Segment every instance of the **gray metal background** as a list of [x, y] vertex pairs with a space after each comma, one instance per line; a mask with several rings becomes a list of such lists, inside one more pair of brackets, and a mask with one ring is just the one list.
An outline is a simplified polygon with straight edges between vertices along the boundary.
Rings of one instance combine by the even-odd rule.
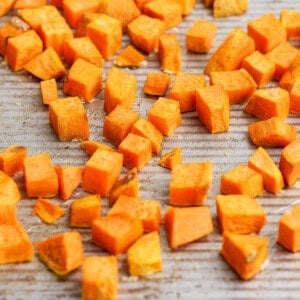
[[[220, 174], [240, 163], [246, 163], [248, 158], [255, 148], [248, 140], [247, 127], [255, 118], [243, 113], [243, 105], [232, 105], [231, 109], [230, 128], [227, 133], [211, 135], [199, 121], [195, 112], [183, 114], [183, 122], [172, 137], [164, 138], [163, 153], [176, 146], [182, 146], [184, 162], [212, 160], [214, 167], [214, 178], [207, 202], [213, 215], [215, 227], [214, 233], [205, 238], [174, 251], [170, 250], [166, 241], [166, 236], [163, 225], [161, 229], [161, 241], [164, 272], [145, 278], [130, 277], [127, 273], [125, 255], [119, 256], [120, 278], [118, 299], [186, 299], [215, 298], [219, 299], [254, 298], [300, 298], [300, 253], [292, 254], [286, 251], [276, 243], [278, 220], [282, 213], [299, 201], [300, 191], [299, 183], [275, 196], [266, 192], [258, 199], [267, 213], [267, 223], [261, 233], [270, 239], [269, 251], [270, 255], [269, 263], [264, 271], [251, 280], [246, 282], [240, 280], [220, 256], [221, 238], [216, 220], [215, 197], [219, 192]], [[55, 164], [84, 164], [88, 158], [77, 142], [59, 142], [48, 122], [47, 108], [41, 104], [38, 80], [24, 72], [12, 73], [1, 58], [0, 66], [0, 149], [16, 143], [26, 146], [29, 154], [39, 153], [45, 151], [49, 152]], [[277, 17], [282, 8], [296, 9], [300, 10], [300, 0], [249, 0], [248, 12], [242, 16], [216, 20], [212, 18], [212, 11], [203, 6], [202, 1], [198, 0], [195, 10], [183, 20], [182, 25], [169, 31], [178, 34], [182, 48], [182, 72], [202, 73], [209, 56], [234, 26], [238, 26], [245, 30], [248, 21], [267, 12], [273, 12]], [[81, 274], [78, 270], [61, 279], [50, 271], [35, 256], [31, 263], [0, 265], [0, 299], [80, 299], [81, 289]], [[66, 216], [52, 225], [45, 225], [31, 212], [36, 199], [27, 199], [24, 190], [23, 178], [17, 175], [16, 180], [23, 192], [23, 198], [18, 204], [18, 219], [25, 227], [33, 243], [51, 235], [68, 230], [68, 210], [72, 199], [65, 202], [58, 199], [52, 200], [66, 209]], [[164, 212], [168, 201], [169, 171], [157, 166], [158, 155], [154, 157], [139, 173], [141, 197], [160, 199]], [[214, 21], [218, 26], [216, 42], [208, 55], [193, 54], [186, 51], [184, 45], [185, 33], [194, 20], [199, 18]], [[148, 64], [138, 69], [126, 71], [136, 75], [138, 80], [138, 95], [133, 109], [143, 117], [155, 99], [145, 96], [141, 91], [147, 72], [159, 70], [157, 55], [148, 56]], [[103, 141], [102, 134], [103, 119], [105, 115], [103, 109], [103, 91], [91, 103], [86, 105], [91, 131], [91, 140]], [[90, 242], [90, 230], [81, 230], [86, 255], [105, 255], [106, 253]], [[278, 163], [281, 149], [269, 149], [270, 156]], [[300, 121], [298, 116], [292, 115], [287, 120], [300, 130]], [[103, 70], [104, 80], [113, 60], [105, 62]], [[85, 194], [80, 188], [73, 196], [74, 199]], [[1, 25], [8, 21], [11, 15], [0, 18]], [[107, 201], [102, 199], [103, 213], [107, 210]], [[59, 81], [59, 95], [63, 97], [62, 88], [62, 81]], [[124, 36], [123, 47], [129, 43], [128, 38]]]

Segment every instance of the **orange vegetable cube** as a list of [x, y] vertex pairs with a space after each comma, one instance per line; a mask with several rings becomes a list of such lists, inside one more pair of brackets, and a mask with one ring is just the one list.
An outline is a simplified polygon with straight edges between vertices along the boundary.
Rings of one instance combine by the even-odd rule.
[[255, 51], [255, 45], [254, 40], [250, 37], [243, 31], [239, 28], [234, 28], [227, 36], [218, 47], [209, 60], [203, 72], [208, 75], [212, 72], [219, 71], [230, 71], [240, 69], [242, 64], [243, 59]]
[[101, 68], [103, 65], [103, 58], [101, 54], [89, 37], [85, 36], [85, 37], [70, 39], [72, 40], [67, 40], [64, 45], [64, 57], [66, 62], [70, 64], [73, 64], [78, 58], [82, 58], [91, 63], [92, 63]]
[[242, 234], [259, 233], [264, 225], [266, 224], [266, 214], [263, 208], [256, 199], [250, 197], [246, 195], [216, 195], [216, 204], [218, 220], [222, 231], [227, 231], [235, 233]]
[[118, 105], [104, 118], [103, 129], [103, 136], [108, 139], [111, 143], [115, 145], [119, 145], [124, 139], [130, 131], [133, 125], [139, 118], [138, 114], [130, 109], [122, 105]]
[[70, 198], [74, 190], [78, 187], [82, 180], [83, 171], [83, 167], [79, 166], [67, 165], [65, 166], [56, 166], [55, 169], [58, 177], [59, 185], [59, 194], [61, 199], [66, 200]]
[[22, 69], [26, 63], [38, 55], [42, 53], [43, 49], [43, 44], [41, 39], [38, 35], [34, 30], [28, 30], [22, 34], [14, 37], [9, 38], [7, 42], [6, 55], [6, 59], [7, 63], [13, 71], [18, 71]]
[[[78, 268], [82, 265], [84, 258], [83, 246], [80, 233], [75, 231], [70, 231], [58, 234], [57, 234], [36, 243], [36, 247], [38, 252], [38, 256], [40, 260], [46, 264], [49, 269], [50, 269], [58, 275], [63, 276]], [[73, 250], [76, 249], [76, 251]]]
[[294, 114], [300, 114], [300, 77], [296, 79], [293, 85], [289, 95], [290, 95], [290, 109], [289, 111]]
[[105, 150], [97, 149], [87, 162], [84, 171], [83, 176], [83, 180], [82, 185], [84, 190], [88, 192], [98, 194], [101, 196], [107, 196], [109, 193], [113, 185], [118, 178], [120, 174], [123, 162], [123, 156], [121, 153]]
[[171, 136], [179, 125], [180, 125], [182, 120], [181, 117], [179, 102], [168, 98], [160, 97], [151, 107], [148, 112], [148, 119], [163, 135], [167, 136]]
[[124, 165], [129, 169], [136, 167], [138, 171], [142, 169], [151, 158], [152, 156], [152, 149], [151, 142], [148, 138], [144, 137], [131, 133], [129, 133], [125, 138], [119, 145], [118, 151], [123, 154], [124, 158]]
[[0, 170], [7, 174], [7, 175], [12, 176], [19, 172], [23, 170], [23, 161], [27, 153], [27, 149], [26, 147], [15, 144], [1, 150], [0, 153]]
[[293, 88], [292, 87], [296, 80], [300, 75], [300, 52], [299, 50], [295, 58], [288, 69], [282, 76], [278, 84], [280, 87], [285, 89], [289, 91]]
[[[49, 121], [58, 136], [59, 140], [63, 141], [82, 140], [87, 140], [89, 137], [89, 126], [86, 112], [85, 108], [78, 97], [69, 97], [64, 99], [58, 99], [50, 102], [49, 107]], [[76, 126], [73, 125], [76, 124]]]
[[53, 223], [58, 219], [62, 217], [65, 214], [64, 209], [47, 199], [39, 197], [35, 204], [33, 208], [33, 212], [40, 217], [40, 219], [44, 222], [48, 224], [52, 224]]
[[179, 101], [180, 107], [180, 111], [183, 112], [192, 111], [196, 109], [196, 88], [204, 87], [206, 84], [205, 76], [201, 74], [194, 74], [179, 72], [176, 76], [170, 92], [169, 98]]
[[237, 166], [222, 174], [221, 175], [221, 180], [220, 187], [221, 193], [226, 195], [233, 194], [239, 194], [246, 195], [253, 198], [262, 194], [264, 190], [263, 179], [262, 175], [244, 164], [239, 164]]
[[253, 53], [243, 59], [242, 68], [249, 72], [249, 73], [253, 78], [259, 88], [262, 87], [273, 79], [275, 71], [275, 64], [264, 55], [258, 51], [254, 51]]
[[228, 94], [230, 104], [240, 104], [250, 98], [250, 97], [255, 91], [257, 86], [251, 75], [244, 69], [240, 69], [238, 70], [228, 71], [210, 72], [210, 81], [211, 85], [221, 85], [225, 90]]
[[172, 169], [171, 173], [171, 177], [169, 185], [169, 204], [173, 205], [182, 206], [189, 206], [202, 205], [206, 201], [208, 194], [210, 188], [212, 183], [213, 167], [211, 162], [193, 162], [189, 163], [182, 163], [178, 164]]
[[12, 178], [2, 171], [0, 169], [0, 202], [10, 201], [15, 203], [21, 199], [21, 194], [18, 187], [16, 183]]
[[288, 186], [293, 186], [300, 177], [300, 139], [298, 138], [293, 141], [292, 141], [285, 146], [281, 153], [279, 165], [280, 172], [281, 171], [285, 181]]
[[158, 162], [159, 165], [163, 167], [167, 168], [171, 170], [178, 164], [181, 163], [182, 159], [182, 151], [180, 147], [175, 147], [170, 151], [161, 156], [161, 157]]
[[102, 15], [99, 13], [93, 13], [87, 12], [85, 13], [84, 13], [80, 19], [80, 20], [76, 29], [75, 34], [76, 37], [85, 37], [87, 34], [87, 28], [88, 24], [100, 17]]
[[32, 59], [27, 63], [24, 65], [24, 69], [32, 74], [38, 78], [42, 80], [46, 80], [58, 78], [62, 76], [66, 73], [66, 70], [61, 59], [54, 49], [50, 47]]
[[50, 102], [58, 99], [58, 92], [57, 83], [55, 79], [53, 79], [55, 78], [51, 79], [40, 81], [40, 88], [41, 92], [42, 102], [44, 105], [49, 105]]
[[79, 57], [73, 64], [70, 69], [68, 73], [66, 81], [64, 83], [63, 90], [67, 95], [76, 96], [83, 98], [86, 102], [90, 102], [102, 89], [102, 69], [91, 63]]
[[225, 0], [214, 0], [213, 3], [213, 14], [214, 18], [222, 18], [232, 16], [238, 16], [246, 12], [248, 8], [248, 0], [229, 0], [231, 1]]
[[141, 220], [136, 218], [129, 217], [128, 215], [120, 214], [112, 214], [100, 218], [93, 221], [92, 226], [92, 241], [96, 244], [113, 254], [120, 254], [125, 252], [138, 238], [142, 236], [143, 232], [143, 226]]
[[187, 50], [199, 53], [207, 53], [213, 45], [215, 41], [216, 32], [217, 30], [217, 26], [215, 23], [205, 20], [198, 19], [193, 22], [193, 23], [189, 28], [187, 31], [185, 35], [186, 48]]
[[70, 212], [69, 225], [72, 227], [90, 228], [94, 219], [100, 218], [101, 214], [101, 197], [98, 195], [90, 195], [88, 196], [82, 197], [73, 201], [70, 207]]
[[215, 85], [196, 89], [196, 108], [198, 116], [201, 121], [211, 133], [218, 133], [228, 131], [229, 127], [230, 104], [228, 95], [224, 88], [220, 85]]
[[16, 0], [14, 4], [13, 9], [17, 10], [18, 9], [32, 8], [44, 6], [47, 4], [47, 0]]
[[143, 92], [146, 94], [156, 96], [164, 96], [167, 90], [170, 83], [171, 79], [170, 75], [163, 73], [158, 73], [150, 72], [146, 74], [148, 75], [147, 76], [143, 86]]
[[290, 99], [288, 91], [285, 90], [279, 87], [270, 88], [260, 89], [254, 92], [249, 101], [244, 108], [244, 112], [254, 115], [259, 118], [264, 120], [268, 119], [272, 117], [276, 117], [284, 119], [288, 116], [290, 105]]
[[144, 5], [143, 9], [143, 13], [153, 18], [157, 18], [165, 23], [166, 29], [169, 29], [178, 25], [182, 22], [182, 10], [181, 5], [180, 5], [174, 1], [170, 0], [152, 0]]
[[26, 190], [28, 198], [37, 197], [52, 197], [58, 194], [58, 180], [57, 175], [50, 156], [46, 151], [42, 153], [36, 154], [24, 157], [24, 173]]
[[17, 207], [16, 202], [10, 199], [1, 199], [0, 204], [0, 224], [12, 224], [12, 225], [17, 223]]
[[222, 245], [221, 254], [227, 262], [240, 277], [244, 280], [249, 280], [262, 270], [268, 260], [268, 240], [266, 237], [262, 237], [255, 235], [244, 235], [225, 232], [223, 236], [223, 240]]
[[155, 231], [144, 235], [137, 240], [134, 244], [130, 246], [127, 252], [127, 261], [129, 274], [133, 276], [140, 276], [145, 277], [149, 275], [154, 273], [161, 272], [163, 267], [162, 264], [162, 259], [159, 234]]
[[158, 19], [149, 17], [149, 16], [142, 14], [128, 24], [127, 31], [132, 44], [138, 48], [148, 53], [157, 52], [159, 45], [159, 40], [160, 36], [164, 33], [165, 29], [165, 23]]
[[121, 21], [105, 14], [101, 14], [98, 18], [87, 25], [87, 35], [92, 41], [105, 59], [108, 59], [114, 54], [121, 48], [122, 38], [122, 28]]
[[136, 99], [137, 87], [137, 80], [136, 76], [125, 72], [114, 67], [108, 73], [104, 90], [104, 107], [106, 112], [110, 113], [119, 103], [129, 109], [133, 103], [134, 103]]
[[160, 153], [163, 139], [163, 136], [161, 132], [148, 120], [143, 118], [139, 118], [133, 125], [131, 129], [131, 133], [147, 138], [151, 141], [152, 152], [156, 154]]
[[123, 67], [136, 68], [142, 65], [146, 62], [145, 60], [145, 56], [133, 46], [132, 45], [128, 45], [116, 58], [113, 62], [117, 67]]
[[161, 64], [161, 68], [163, 72], [170, 73], [177, 73], [181, 71], [181, 49], [180, 44], [178, 38], [176, 34], [162, 34], [159, 39], [159, 59]]
[[296, 39], [300, 38], [300, 12], [299, 10], [295, 10], [289, 9], [291, 10], [286, 9], [282, 9], [280, 13], [280, 20], [286, 30], [288, 39]]
[[287, 41], [287, 34], [285, 29], [281, 22], [271, 13], [267, 13], [260, 16], [250, 21], [247, 25], [247, 31], [249, 36], [252, 37], [255, 42], [255, 48], [259, 51], [264, 54], [270, 51], [281, 43]]
[[[182, 15], [184, 15], [184, 16], [188, 15], [192, 12], [195, 7], [196, 3], [196, 0], [173, 0], [181, 6], [182, 11]], [[135, 0], [137, 1], [139, 0]]]
[[103, 299], [112, 300], [117, 299], [118, 279], [118, 262], [116, 256], [91, 256], [85, 258], [82, 267], [82, 290], [81, 299], [84, 300], [105, 300]]
[[26, 232], [21, 223], [16, 223], [14, 224], [0, 224], [0, 264], [15, 263], [23, 262], [27, 261], [31, 261], [34, 255], [33, 246]]
[[98, 12], [102, 4], [100, 3], [103, 1], [99, 0], [80, 1], [74, 0], [63, 0], [63, 13], [65, 18], [72, 27], [76, 28], [78, 25], [81, 18], [84, 13], [91, 12]]
[[138, 198], [125, 195], [120, 195], [109, 211], [108, 211], [107, 215], [119, 214], [123, 214], [133, 218], [137, 218], [140, 219], [140, 216], [137, 215], [137, 209], [140, 205], [141, 199]]
[[277, 167], [268, 153], [264, 148], [258, 147], [252, 154], [249, 158], [248, 163], [248, 167], [252, 168], [263, 176], [263, 180], [264, 188], [272, 193], [277, 194], [283, 189], [284, 185], [284, 180], [281, 172], [278, 167]]
[[298, 204], [294, 206], [293, 206], [290, 210], [284, 213], [281, 217], [278, 224], [278, 235], [277, 242], [287, 249], [288, 250], [292, 252], [297, 252], [300, 250], [299, 237], [299, 230], [300, 226], [299, 222], [300, 212], [300, 205]]
[[204, 206], [196, 207], [175, 207], [169, 206], [166, 211], [165, 218], [165, 225], [169, 246], [173, 249], [182, 246], [200, 239], [208, 235], [213, 232], [213, 226], [212, 217], [210, 212], [208, 208]]
[[89, 141], [81, 141], [80, 145], [82, 149], [84, 149], [86, 153], [90, 156], [98, 149], [110, 150], [111, 151], [116, 151], [116, 150], [109, 146], [105, 144], [94, 141], [93, 141], [87, 140]]
[[277, 117], [272, 117], [272, 118], [265, 120], [249, 124], [248, 127], [249, 136], [251, 140], [255, 145], [265, 147], [283, 147], [287, 145], [294, 140], [295, 140], [297, 132], [297, 128], [285, 122], [284, 120]]

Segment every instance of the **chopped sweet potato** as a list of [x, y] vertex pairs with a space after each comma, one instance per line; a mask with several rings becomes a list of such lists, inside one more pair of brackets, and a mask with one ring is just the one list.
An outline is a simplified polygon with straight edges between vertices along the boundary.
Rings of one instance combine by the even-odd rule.
[[12, 224], [12, 225], [17, 223], [17, 207], [16, 202], [10, 199], [1, 199], [0, 204], [0, 224]]
[[289, 124], [284, 120], [277, 117], [272, 117], [272, 118], [265, 120], [252, 123], [248, 125], [248, 130], [250, 138], [253, 143], [258, 146], [267, 147], [283, 147], [295, 140], [297, 132], [297, 128]]
[[167, 168], [171, 170], [178, 164], [181, 163], [182, 159], [182, 152], [181, 147], [176, 147], [172, 149], [170, 149], [172, 150], [162, 155], [158, 162], [159, 165], [163, 167]]
[[164, 96], [167, 90], [171, 80], [170, 74], [152, 72], [148, 72], [147, 75], [146, 79], [143, 86], [143, 92], [146, 94], [154, 96]]
[[193, 242], [206, 236], [213, 232], [213, 226], [212, 217], [210, 212], [208, 208], [204, 206], [196, 207], [175, 207], [169, 206], [166, 211], [164, 220], [166, 229], [169, 246], [173, 249], [187, 244]]
[[238, 16], [246, 12], [248, 8], [248, 0], [229, 0], [231, 1], [225, 0], [214, 0], [213, 3], [213, 16], [216, 18], [222, 18], [232, 16]]
[[78, 268], [82, 265], [84, 258], [83, 246], [80, 233], [75, 231], [68, 231], [63, 233], [57, 234], [43, 240], [37, 242], [36, 246], [38, 253], [39, 259], [46, 264], [48, 268], [60, 276], [63, 276]]
[[127, 262], [128, 266], [129, 274], [133, 276], [140, 276], [145, 277], [149, 275], [154, 273], [161, 272], [163, 267], [162, 264], [162, 259], [159, 234], [155, 231], [144, 235], [137, 240], [134, 244], [130, 246], [127, 252]]
[[298, 79], [297, 77], [290, 91], [290, 112], [294, 114], [300, 114], [300, 76]]
[[75, 31], [75, 36], [78, 37], [85, 37], [87, 34], [87, 28], [88, 24], [100, 17], [100, 13], [93, 13], [87, 12], [82, 15], [82, 16]]
[[40, 88], [41, 92], [42, 102], [44, 105], [49, 105], [50, 102], [58, 99], [58, 94], [57, 83], [55, 79], [54, 78], [52, 79], [44, 80], [40, 81]]
[[239, 234], [259, 233], [263, 227], [266, 223], [266, 214], [263, 208], [256, 199], [250, 197], [246, 195], [216, 195], [216, 201], [217, 215], [221, 231], [223, 232], [227, 231]]
[[211, 162], [191, 162], [189, 163], [184, 163], [178, 164], [172, 169], [171, 173], [171, 177], [169, 185], [169, 197], [170, 195], [169, 203], [172, 205], [183, 206], [187, 206], [202, 205], [206, 201], [208, 194], [210, 188], [212, 183], [213, 170], [213, 166]]
[[85, 150], [88, 155], [90, 156], [98, 149], [102, 149], [111, 151], [115, 151], [115, 149], [114, 149], [109, 146], [105, 144], [94, 141], [93, 141], [87, 140], [89, 141], [82, 141], [80, 145], [81, 145], [81, 148]]
[[17, 10], [18, 9], [34, 8], [39, 7], [45, 6], [47, 4], [47, 0], [16, 0], [13, 6], [13, 9]]
[[286, 30], [288, 39], [299, 39], [300, 37], [300, 12], [299, 10], [287, 9], [282, 9], [280, 13], [280, 20]]
[[2, 171], [0, 169], [0, 202], [3, 201], [10, 201], [15, 203], [21, 199], [21, 194], [19, 189], [16, 183], [12, 178]]
[[146, 61], [145, 62], [146, 57], [132, 45], [128, 45], [116, 58], [113, 63], [118, 67], [124, 67], [135, 68], [139, 67], [145, 63]]
[[173, 1], [177, 3], [181, 6], [182, 14], [183, 16], [187, 16], [188, 15], [192, 12], [195, 7], [196, 3], [196, 0], [175, 0]]
[[64, 209], [50, 201], [50, 200], [40, 197], [39, 197], [35, 204], [33, 208], [33, 212], [37, 215], [38, 215], [40, 219], [44, 222], [48, 224], [52, 224], [53, 223], [64, 215], [65, 213]]

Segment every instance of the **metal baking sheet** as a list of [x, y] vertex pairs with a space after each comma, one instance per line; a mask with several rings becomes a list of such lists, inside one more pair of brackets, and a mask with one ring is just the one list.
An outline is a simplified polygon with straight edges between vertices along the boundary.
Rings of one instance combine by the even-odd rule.
[[[125, 255], [119, 256], [119, 267], [120, 273], [118, 295], [118, 299], [191, 299], [214, 298], [218, 299], [257, 298], [300, 299], [300, 253], [289, 253], [276, 243], [278, 221], [282, 213], [300, 200], [300, 182], [276, 196], [266, 192], [258, 198], [267, 213], [267, 223], [260, 234], [269, 238], [269, 262], [264, 271], [251, 280], [246, 282], [239, 279], [219, 254], [221, 246], [221, 238], [216, 218], [215, 197], [219, 192], [220, 175], [240, 163], [245, 163], [255, 148], [248, 140], [247, 125], [256, 119], [244, 113], [242, 105], [231, 105], [230, 131], [220, 134], [209, 134], [203, 125], [199, 121], [195, 112], [183, 113], [183, 123], [170, 138], [164, 138], [163, 153], [177, 146], [182, 147], [184, 162], [212, 160], [214, 167], [213, 184], [209, 192], [207, 203], [213, 216], [215, 228], [213, 233], [203, 239], [172, 251], [168, 246], [164, 226], [160, 230], [163, 261], [163, 272], [144, 278], [130, 277], [127, 272]], [[27, 146], [29, 155], [45, 151], [49, 152], [55, 164], [84, 164], [88, 157], [77, 142], [59, 142], [48, 122], [48, 110], [41, 102], [39, 81], [24, 71], [13, 73], [1, 58], [0, 66], [0, 149], [16, 143]], [[182, 72], [202, 73], [208, 58], [233, 27], [238, 26], [245, 30], [247, 22], [267, 12], [273, 12], [277, 17], [283, 8], [300, 10], [300, 2], [296, 0], [249, 0], [248, 12], [241, 16], [222, 19], [213, 19], [211, 10], [204, 7], [202, 1], [198, 0], [194, 10], [178, 27], [168, 30], [178, 35], [182, 48]], [[79, 269], [64, 277], [60, 278], [46, 268], [35, 255], [31, 263], [0, 265], [0, 299], [81, 299], [81, 273]], [[85, 193], [79, 187], [72, 199], [64, 202], [57, 198], [52, 200], [65, 208], [66, 215], [53, 225], [46, 225], [31, 212], [36, 199], [26, 199], [22, 175], [14, 177], [23, 193], [22, 199], [18, 204], [18, 219], [25, 227], [33, 243], [52, 235], [69, 230], [68, 223], [68, 209], [72, 201]], [[168, 202], [168, 188], [170, 173], [157, 165], [158, 156], [153, 156], [152, 160], [139, 172], [141, 196], [146, 199], [153, 198], [160, 200], [164, 212]], [[195, 54], [185, 51], [185, 33], [195, 19], [206, 19], [217, 23], [218, 27], [215, 44], [208, 54]], [[136, 75], [138, 82], [138, 95], [133, 109], [143, 117], [155, 99], [144, 95], [141, 91], [147, 72], [159, 70], [158, 56], [152, 53], [147, 59], [147, 65], [137, 69], [126, 69], [126, 72]], [[102, 131], [104, 114], [103, 107], [103, 91], [91, 103], [85, 104], [91, 129], [91, 139], [103, 142]], [[90, 230], [80, 230], [86, 255], [106, 255], [105, 251], [91, 243]], [[267, 149], [274, 160], [278, 164], [281, 148]], [[290, 115], [287, 121], [300, 129], [300, 116]], [[112, 64], [113, 57], [111, 61], [106, 61], [103, 70], [104, 79]], [[0, 18], [1, 25], [8, 21], [14, 13]], [[59, 95], [63, 98], [62, 79], [59, 83]], [[106, 198], [102, 202], [104, 214], [108, 208]], [[129, 43], [128, 37], [124, 36], [123, 47]]]

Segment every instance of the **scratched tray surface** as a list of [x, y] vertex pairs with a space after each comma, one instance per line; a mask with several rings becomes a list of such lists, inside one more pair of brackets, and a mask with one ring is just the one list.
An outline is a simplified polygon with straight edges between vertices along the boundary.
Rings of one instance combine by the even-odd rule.
[[[199, 121], [195, 112], [184, 113], [182, 124], [170, 138], [164, 138], [163, 153], [177, 146], [182, 147], [184, 162], [193, 161], [212, 161], [214, 166], [213, 184], [209, 192], [207, 203], [213, 216], [215, 228], [213, 233], [207, 237], [173, 251], [169, 249], [164, 228], [160, 230], [163, 262], [163, 272], [144, 278], [129, 277], [127, 270], [125, 254], [119, 257], [120, 280], [118, 294], [118, 299], [198, 299], [202, 296], [219, 299], [252, 298], [299, 298], [300, 288], [300, 254], [291, 254], [276, 244], [278, 220], [282, 213], [300, 200], [300, 183], [276, 196], [266, 192], [258, 198], [267, 213], [267, 224], [260, 234], [268, 237], [270, 241], [269, 249], [270, 257], [266, 269], [251, 280], [246, 282], [241, 281], [220, 256], [221, 238], [216, 219], [215, 197], [219, 192], [220, 175], [240, 163], [245, 163], [255, 148], [248, 140], [247, 125], [256, 119], [242, 112], [242, 105], [232, 105], [231, 109], [230, 128], [227, 133], [211, 135]], [[25, 72], [12, 73], [1, 58], [0, 63], [0, 149], [16, 143], [26, 146], [30, 155], [48, 150], [55, 164], [77, 164], [84, 165], [88, 158], [77, 142], [59, 142], [48, 122], [48, 109], [41, 104], [39, 81]], [[300, 2], [295, 0], [273, 0], [249, 1], [249, 9], [245, 15], [216, 20], [212, 18], [211, 10], [204, 8], [202, 1], [198, 1], [192, 14], [184, 18], [181, 25], [168, 31], [178, 34], [182, 49], [182, 72], [202, 73], [208, 58], [233, 27], [238, 26], [245, 30], [248, 21], [267, 12], [273, 12], [277, 17], [282, 8], [295, 9], [300, 10]], [[46, 268], [35, 255], [31, 263], [0, 265], [0, 299], [80, 299], [81, 291], [81, 273], [79, 269], [60, 279]], [[66, 215], [53, 225], [46, 225], [31, 212], [36, 199], [26, 199], [22, 175], [15, 178], [23, 193], [23, 198], [18, 204], [18, 219], [25, 227], [33, 243], [55, 234], [69, 230], [68, 224], [68, 209], [72, 200], [86, 194], [79, 188], [74, 194], [72, 199], [64, 202], [59, 199], [52, 199], [66, 210]], [[141, 196], [146, 199], [154, 198], [160, 200], [164, 212], [168, 202], [168, 188], [170, 173], [157, 165], [158, 156], [153, 156], [152, 160], [139, 172]], [[188, 53], [185, 49], [185, 33], [196, 18], [214, 21], [218, 26], [216, 41], [210, 52], [206, 55]], [[147, 72], [159, 70], [157, 54], [150, 54], [147, 65], [134, 70], [126, 69], [126, 72], [136, 75], [138, 82], [138, 95], [133, 109], [142, 116], [146, 116], [147, 111], [155, 99], [144, 95], [141, 91]], [[91, 103], [85, 104], [91, 129], [91, 140], [103, 141], [102, 134], [104, 113], [103, 108], [103, 91]], [[90, 229], [80, 230], [86, 255], [106, 255], [105, 251], [91, 243]], [[267, 149], [274, 160], [278, 164], [281, 149]], [[287, 121], [300, 129], [299, 116], [290, 116]], [[105, 62], [103, 70], [104, 82], [107, 73], [112, 64], [112, 60]], [[13, 14], [0, 18], [0, 25], [4, 24]], [[108, 208], [106, 198], [102, 202], [104, 214]], [[62, 81], [58, 81], [59, 95], [64, 96], [62, 92]], [[124, 36], [123, 47], [129, 43], [128, 37]]]

